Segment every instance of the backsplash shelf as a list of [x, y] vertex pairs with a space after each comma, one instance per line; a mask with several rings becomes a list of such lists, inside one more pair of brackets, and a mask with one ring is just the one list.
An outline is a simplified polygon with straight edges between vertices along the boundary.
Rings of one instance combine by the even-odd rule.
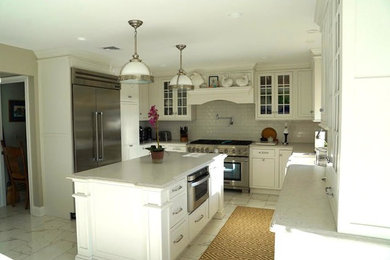
[[188, 92], [188, 100], [189, 104], [194, 105], [200, 105], [210, 101], [221, 100], [230, 101], [239, 104], [250, 104], [254, 103], [254, 94], [252, 85], [245, 87], [232, 87], [204, 88], [196, 89], [193, 91]]

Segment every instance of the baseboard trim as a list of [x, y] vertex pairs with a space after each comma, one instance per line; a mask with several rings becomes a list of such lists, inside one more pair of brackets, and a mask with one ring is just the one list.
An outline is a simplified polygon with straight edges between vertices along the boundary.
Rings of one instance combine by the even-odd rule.
[[39, 216], [43, 216], [45, 215], [45, 211], [44, 207], [37, 207], [33, 206], [32, 208], [31, 206], [30, 213], [31, 215], [41, 217]]

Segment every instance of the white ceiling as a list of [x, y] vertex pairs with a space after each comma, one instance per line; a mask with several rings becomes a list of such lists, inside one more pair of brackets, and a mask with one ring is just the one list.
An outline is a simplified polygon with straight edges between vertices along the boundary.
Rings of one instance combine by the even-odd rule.
[[[257, 63], [268, 64], [304, 63], [310, 61], [310, 49], [320, 47], [320, 34], [314, 20], [315, 0], [110, 0], [34, 0], [0, 0], [0, 43], [38, 51], [58, 49], [66, 49], [91, 52], [109, 57], [113, 64], [119, 66], [129, 60], [133, 52], [133, 28], [126, 22], [131, 19], [141, 19], [145, 22], [138, 30], [139, 55], [155, 74], [164, 71], [178, 70], [179, 52], [174, 46], [179, 43], [187, 44], [187, 48], [183, 51], [183, 68], [188, 71], [221, 67], [252, 66]], [[118, 51], [105, 51], [102, 47], [114, 45], [122, 49]], [[243, 15], [237, 19], [228, 16], [233, 12], [238, 12]], [[78, 41], [77, 37], [85, 37], [86, 41]]]

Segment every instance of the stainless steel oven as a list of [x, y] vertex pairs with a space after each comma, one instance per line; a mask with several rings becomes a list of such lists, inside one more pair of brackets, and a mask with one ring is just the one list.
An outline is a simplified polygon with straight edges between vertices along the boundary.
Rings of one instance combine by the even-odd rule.
[[243, 191], [249, 192], [249, 157], [236, 157], [228, 156], [224, 162], [224, 187], [232, 189], [239, 189]]
[[195, 172], [187, 177], [187, 191], [188, 193], [187, 198], [188, 212], [191, 213], [197, 208], [205, 201], [209, 198], [209, 174], [208, 167], [205, 167]]
[[201, 139], [193, 141], [187, 145], [187, 152], [206, 153], [219, 153], [226, 154], [229, 156], [225, 159], [224, 184], [224, 188], [229, 189], [236, 189], [240, 190], [244, 192], [249, 192], [249, 145], [253, 142], [246, 140], [220, 140]]

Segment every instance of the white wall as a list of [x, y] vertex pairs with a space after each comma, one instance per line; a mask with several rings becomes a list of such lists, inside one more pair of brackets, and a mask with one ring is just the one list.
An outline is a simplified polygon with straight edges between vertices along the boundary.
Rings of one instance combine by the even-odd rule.
[[[314, 143], [314, 131], [319, 129], [318, 124], [310, 121], [293, 121], [283, 120], [273, 121], [255, 120], [255, 104], [237, 104], [226, 101], [213, 101], [204, 104], [196, 106], [196, 120], [189, 122], [171, 121], [167, 122], [161, 121], [159, 125], [159, 130], [168, 130], [172, 132], [172, 138], [176, 140], [180, 138], [180, 126], [188, 126], [189, 132], [189, 139], [192, 140], [203, 138], [212, 139], [235, 139], [259, 141], [262, 130], [267, 127], [273, 127], [277, 132], [277, 137], [280, 142], [284, 140], [283, 132], [284, 128], [284, 123], [287, 122], [289, 130], [288, 142]], [[223, 117], [233, 117], [234, 125], [229, 125], [229, 120], [224, 119], [216, 120], [216, 113]], [[148, 122], [140, 122], [140, 126], [150, 126]]]
[[41, 207], [43, 204], [42, 181], [40, 158], [40, 150], [39, 127], [39, 119], [38, 108], [39, 104], [38, 99], [37, 63], [35, 54], [32, 51], [2, 44], [0, 44], [0, 51], [1, 55], [0, 62], [0, 71], [17, 75], [24, 75], [29, 76], [29, 104], [30, 112], [29, 110], [30, 124], [31, 146], [31, 159], [32, 169], [31, 176], [33, 195], [31, 199], [34, 207]]

